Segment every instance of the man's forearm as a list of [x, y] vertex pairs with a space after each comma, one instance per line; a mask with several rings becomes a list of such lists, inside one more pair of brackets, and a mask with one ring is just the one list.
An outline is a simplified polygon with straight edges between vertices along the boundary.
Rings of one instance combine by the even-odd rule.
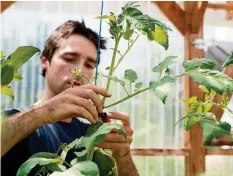
[[127, 155], [122, 158], [114, 160], [116, 161], [117, 171], [117, 175], [120, 176], [139, 176], [138, 172], [132, 159], [130, 153], [127, 154]]
[[43, 125], [42, 113], [44, 112], [43, 108], [45, 107], [41, 106], [37, 106], [32, 108], [31, 108], [26, 111], [20, 112], [9, 117], [4, 118], [1, 122], [1, 157], [6, 153], [15, 145], [20, 141], [31, 133], [42, 125]]

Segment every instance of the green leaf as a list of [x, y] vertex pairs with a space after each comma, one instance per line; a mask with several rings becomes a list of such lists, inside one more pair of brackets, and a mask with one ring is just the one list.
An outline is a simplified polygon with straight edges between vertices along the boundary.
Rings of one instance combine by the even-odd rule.
[[185, 99], [184, 102], [184, 103], [188, 104], [199, 103], [199, 100], [197, 96], [193, 96], [193, 97]]
[[154, 31], [152, 32], [153, 40], [154, 40], [161, 45], [167, 50], [169, 45], [168, 41], [168, 37], [167, 30], [166, 32], [163, 28], [159, 27], [156, 27]]
[[19, 72], [17, 71], [19, 70], [15, 70], [14, 73], [13, 81], [23, 80], [21, 79], [23, 79]]
[[9, 64], [13, 66], [15, 70], [17, 70], [25, 63], [35, 54], [41, 51], [37, 48], [32, 46], [21, 46], [23, 47], [19, 47], [8, 57], [7, 62]]
[[96, 145], [97, 144], [103, 141], [106, 134], [110, 133], [112, 129], [117, 129], [125, 138], [126, 136], [126, 134], [121, 124], [115, 124], [98, 122], [94, 124], [92, 124], [90, 125], [85, 136], [70, 143], [68, 146], [71, 148], [78, 149], [76, 148], [86, 147], [87, 153], [87, 160], [92, 159], [93, 151], [94, 153], [94, 148]]
[[130, 40], [131, 37], [134, 32], [134, 30], [130, 28], [131, 27], [127, 25], [126, 30], [127, 31], [125, 31], [123, 36], [125, 40]]
[[205, 93], [209, 94], [209, 90], [205, 87], [206, 86], [200, 85], [201, 86], [197, 87]]
[[209, 102], [211, 103], [207, 102], [203, 102], [205, 103], [202, 103], [204, 113], [205, 112], [206, 112], [210, 111], [213, 106], [213, 103]]
[[206, 145], [210, 143], [213, 139], [221, 136], [225, 134], [230, 135], [231, 125], [229, 123], [225, 122], [220, 122], [216, 120], [213, 117], [209, 116], [205, 116], [207, 117], [203, 117], [200, 121], [201, 126], [203, 129], [203, 135], [204, 137], [203, 141], [204, 145]]
[[37, 158], [36, 158], [32, 158], [28, 160], [22, 164], [18, 170], [17, 175], [18, 176], [24, 176], [29, 174], [31, 170], [32, 169], [37, 165], [44, 166], [42, 165], [46, 165], [50, 163], [54, 163], [53, 162], [54, 159]]
[[99, 171], [97, 166], [94, 162], [88, 161], [82, 161], [84, 162], [80, 162], [76, 164], [70, 168], [63, 172], [55, 172], [50, 175], [51, 176], [99, 176]]
[[13, 101], [14, 99], [14, 94], [10, 86], [6, 85], [2, 86], [1, 87], [1, 94], [4, 94], [11, 97]]
[[99, 19], [103, 18], [101, 19], [107, 19], [111, 21], [115, 21], [116, 19], [114, 15], [109, 15], [111, 16], [105, 15], [101, 16], [97, 16], [96, 18]]
[[97, 148], [95, 148], [94, 155], [93, 154], [93, 159], [92, 161], [96, 163], [98, 167], [100, 174], [100, 176], [116, 176], [115, 171], [114, 173], [115, 162], [114, 160], [110, 155], [103, 151], [103, 149]]
[[218, 93], [222, 95], [224, 91], [228, 91], [229, 93], [233, 93], [233, 79], [221, 72], [217, 71], [213, 71], [204, 69], [199, 69], [198, 67], [198, 69], [187, 71], [188, 72], [184, 73], [193, 79], [193, 81], [198, 82], [205, 86], [208, 90], [212, 89]]
[[227, 95], [226, 92], [224, 92], [221, 98], [221, 102], [220, 103], [221, 107], [226, 108], [228, 105], [230, 101], [230, 99]]
[[197, 88], [200, 88], [200, 90], [203, 90], [201, 91], [205, 93], [205, 101], [210, 101], [208, 100], [216, 95], [216, 92], [212, 90], [208, 90], [205, 86], [201, 85]]
[[229, 57], [224, 63], [222, 67], [222, 71], [226, 66], [230, 66], [228, 65], [233, 64], [233, 51], [230, 57], [229, 55]]
[[5, 65], [1, 70], [1, 84], [2, 86], [7, 85], [13, 80], [14, 72], [14, 67], [11, 65]]
[[124, 78], [130, 81], [130, 82], [134, 82], [138, 79], [137, 74], [134, 70], [130, 69], [126, 69], [128, 70], [125, 70]]
[[[119, 25], [125, 27], [128, 25], [129, 25], [131, 29], [137, 30], [147, 36], [149, 40], [153, 40], [157, 41], [160, 45], [164, 46], [165, 49], [167, 49], [168, 45], [168, 35], [164, 33], [167, 33], [167, 30], [171, 30], [166, 25], [159, 21], [147, 15], [142, 13], [137, 7], [136, 9], [137, 6], [131, 4], [127, 4], [121, 9], [123, 10], [121, 14], [120, 13], [117, 19], [118, 26]], [[161, 29], [156, 29], [158, 27]]]
[[199, 116], [194, 116], [191, 118], [186, 118], [184, 121], [184, 126], [186, 131], [188, 131], [191, 127], [197, 123], [199, 123], [201, 119], [201, 117]]
[[47, 170], [48, 170], [52, 172], [57, 171], [63, 172], [68, 169], [63, 165], [56, 163], [51, 163], [45, 166]]
[[184, 102], [187, 104], [189, 104], [189, 106], [186, 113], [186, 116], [190, 118], [185, 118], [184, 122], [184, 126], [187, 131], [194, 125], [199, 122], [200, 122], [201, 118], [201, 116], [195, 116], [195, 115], [192, 117], [193, 114], [201, 114], [206, 116], [207, 115], [211, 115], [207, 112], [213, 107], [213, 103], [205, 102], [201, 102], [198, 98], [197, 96], [193, 96], [193, 97], [185, 99]]
[[5, 55], [3, 51], [0, 52], [0, 57], [3, 58], [1, 57], [5, 57]]
[[168, 95], [171, 90], [171, 89], [175, 84], [176, 79], [172, 77], [168, 76], [163, 77], [160, 81], [160, 82], [151, 81], [148, 88], [153, 89], [153, 91], [158, 98], [165, 104], [166, 100], [166, 99]]
[[183, 66], [187, 71], [190, 70], [199, 68], [206, 69], [213, 69], [215, 67], [216, 63], [215, 61], [208, 59], [205, 58], [201, 59], [194, 58], [193, 60], [189, 61], [185, 61], [183, 62]]
[[37, 153], [31, 156], [30, 159], [35, 158], [43, 158], [50, 159], [57, 158], [60, 156], [58, 155], [53, 153], [45, 152], [41, 152]]
[[141, 82], [139, 82], [135, 84], [135, 88], [137, 89], [140, 89], [142, 87], [143, 83]]
[[126, 134], [122, 126], [123, 125], [118, 124], [104, 123], [98, 122], [98, 123], [90, 125], [89, 129], [88, 127], [87, 135], [84, 136], [87, 137], [92, 137], [99, 138], [95, 141], [98, 143], [102, 141], [102, 137], [103, 137], [110, 132], [111, 132], [112, 129], [116, 129], [119, 130], [120, 133], [125, 137], [126, 137]]
[[177, 56], [168, 56], [160, 63], [159, 64], [159, 65], [154, 67], [152, 70], [154, 72], [159, 72], [159, 73], [163, 71], [163, 69], [164, 69], [169, 65], [175, 63], [176, 61]]
[[123, 12], [125, 10], [127, 10], [127, 8], [132, 7], [139, 7], [141, 6], [135, 3], [139, 3], [135, 1], [130, 1], [132, 2], [127, 2], [122, 8]]
[[105, 68], [105, 70], [109, 70], [110, 68], [110, 66], [109, 66]]
[[[80, 151], [80, 148], [78, 152], [74, 152], [74, 154], [78, 157], [76, 158], [77, 160], [76, 159], [77, 162], [84, 161], [85, 161], [88, 154], [86, 149], [84, 146]], [[74, 165], [73, 163], [72, 165]]]
[[[189, 104], [189, 106], [187, 110], [186, 115], [192, 114], [195, 113], [202, 113], [203, 111], [202, 105], [201, 103], [196, 96], [189, 98], [188, 98], [183, 101], [187, 104]], [[188, 131], [190, 127], [191, 127], [197, 123], [200, 122], [201, 117], [199, 116], [192, 116], [194, 117], [185, 118], [184, 123], [185, 130]]]
[[176, 125], [177, 124], [183, 120], [187, 118], [199, 117], [210, 116], [213, 114], [208, 112], [204, 112], [202, 113], [190, 113], [186, 115], [180, 119], [179, 120], [179, 121], [174, 124]]

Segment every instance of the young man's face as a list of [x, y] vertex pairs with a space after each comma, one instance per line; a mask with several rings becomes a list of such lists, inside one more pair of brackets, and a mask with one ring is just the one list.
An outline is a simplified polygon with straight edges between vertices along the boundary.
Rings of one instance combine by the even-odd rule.
[[[70, 70], [76, 68], [81, 68], [86, 74], [90, 78], [92, 77], [94, 69], [95, 69], [96, 63], [97, 50], [95, 46], [91, 41], [84, 37], [80, 35], [71, 35], [69, 38], [61, 42], [61, 45], [55, 52], [50, 63], [45, 60], [46, 64], [42, 63], [42, 67], [46, 69], [46, 75], [45, 77], [47, 85], [54, 95], [56, 95], [60, 93], [71, 86], [72, 76]], [[81, 85], [81, 81], [76, 81], [74, 84], [78, 86]], [[82, 84], [86, 84], [87, 82], [84, 77]]]

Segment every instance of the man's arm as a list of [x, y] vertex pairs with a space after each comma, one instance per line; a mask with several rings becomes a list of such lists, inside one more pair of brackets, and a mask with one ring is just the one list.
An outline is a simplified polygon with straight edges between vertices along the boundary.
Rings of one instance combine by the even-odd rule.
[[[60, 94], [40, 104], [36, 105], [31, 108], [27, 110], [8, 117], [1, 121], [2, 136], [1, 143], [1, 157], [11, 149], [15, 145], [24, 138], [30, 134], [35, 130], [44, 124], [49, 123], [55, 123], [55, 122], [75, 117], [82, 117], [86, 119], [92, 123], [95, 123], [98, 118], [98, 112], [102, 112], [102, 103], [97, 94], [107, 97], [112, 96], [106, 90], [97, 86], [89, 84], [90, 85], [86, 85], [72, 88], [66, 90]], [[94, 109], [91, 101], [97, 106]]]
[[1, 157], [5, 154], [16, 144], [31, 133], [36, 129], [43, 125], [43, 119], [40, 117], [43, 117], [44, 110], [43, 106], [38, 106], [29, 109], [26, 111], [17, 113], [9, 117], [2, 119], [1, 126]]
[[117, 171], [117, 175], [120, 176], [139, 176], [139, 174], [131, 157], [130, 153], [130, 151], [127, 155], [121, 158], [117, 159], [115, 159], [116, 163]]
[[123, 135], [119, 134], [116, 130], [114, 130], [110, 133], [106, 135], [104, 141], [98, 144], [97, 146], [103, 148], [109, 149], [112, 151], [112, 155], [115, 159], [117, 170], [117, 175], [120, 176], [139, 176], [138, 172], [132, 159], [130, 153], [130, 144], [132, 143], [132, 139], [133, 131], [131, 127], [130, 126], [129, 116], [127, 114], [118, 112], [110, 112], [112, 113], [107, 113], [107, 118], [121, 121], [124, 129], [126, 133], [126, 140]]

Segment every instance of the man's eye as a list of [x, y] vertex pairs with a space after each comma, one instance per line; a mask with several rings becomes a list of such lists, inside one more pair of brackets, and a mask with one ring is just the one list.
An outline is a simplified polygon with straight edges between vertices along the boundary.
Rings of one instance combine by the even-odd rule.
[[86, 64], [86, 67], [89, 68], [94, 68], [93, 65], [90, 64]]
[[67, 62], [72, 62], [74, 60], [71, 58], [62, 58]]

